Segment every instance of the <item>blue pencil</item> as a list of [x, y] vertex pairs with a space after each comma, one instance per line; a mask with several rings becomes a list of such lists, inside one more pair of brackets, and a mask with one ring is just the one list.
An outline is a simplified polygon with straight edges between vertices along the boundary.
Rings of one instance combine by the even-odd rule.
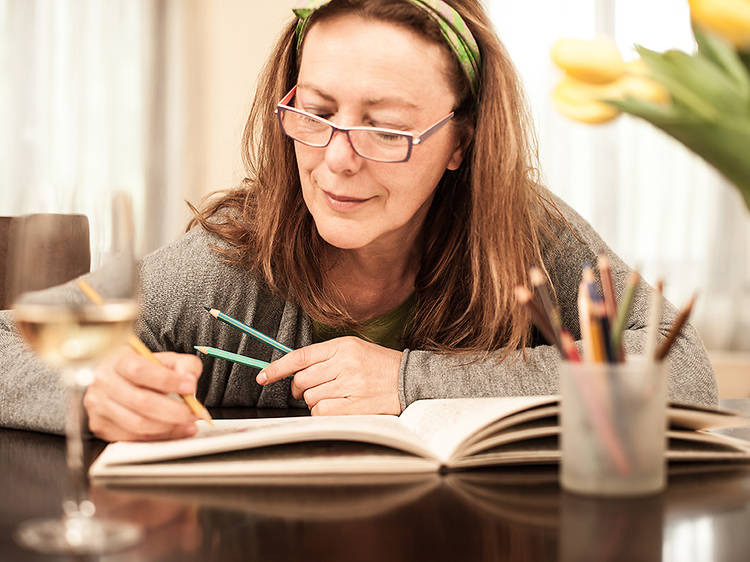
[[294, 350], [293, 349], [260, 332], [238, 320], [235, 319], [218, 310], [204, 306], [205, 309], [213, 316], [223, 322], [234, 327], [251, 336], [286, 354]]
[[265, 368], [270, 363], [223, 350], [206, 346], [194, 346], [195, 349], [206, 355], [223, 359], [244, 365], [259, 369]]

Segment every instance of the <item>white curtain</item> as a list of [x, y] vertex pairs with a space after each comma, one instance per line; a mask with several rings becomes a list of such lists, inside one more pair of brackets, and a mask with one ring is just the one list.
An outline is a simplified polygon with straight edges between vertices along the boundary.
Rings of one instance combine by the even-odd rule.
[[188, 107], [196, 93], [188, 78], [190, 21], [187, 3], [171, 0], [0, 0], [0, 215], [15, 215], [33, 212], [86, 212], [92, 223], [92, 255], [95, 268], [97, 252], [106, 225], [97, 225], [100, 194], [117, 189], [131, 192], [137, 215], [140, 252], [150, 251], [171, 238], [183, 228], [187, 215], [183, 199], [192, 199], [196, 193], [193, 152], [199, 149], [199, 135], [193, 133]]
[[591, 38], [600, 33], [615, 38], [626, 59], [637, 57], [633, 45], [637, 43], [658, 51], [674, 48], [693, 51], [687, 0], [568, 0], [553, 2], [547, 0], [486, 0], [495, 25], [523, 78], [539, 137], [542, 172], [546, 184], [581, 213], [625, 261], [639, 268], [649, 283], [662, 276], [668, 300], [681, 307], [697, 289], [700, 293], [692, 318], [708, 347], [716, 349], [750, 349], [750, 216], [737, 192], [705, 163], [674, 140], [643, 121], [625, 115], [610, 124], [595, 126], [573, 123], [556, 112], [549, 98], [560, 73], [548, 58], [554, 40], [565, 37]]

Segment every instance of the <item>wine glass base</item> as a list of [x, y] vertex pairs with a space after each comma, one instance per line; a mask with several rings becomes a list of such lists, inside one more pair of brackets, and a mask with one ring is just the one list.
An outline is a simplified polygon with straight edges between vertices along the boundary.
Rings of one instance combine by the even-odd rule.
[[142, 532], [138, 526], [128, 523], [97, 518], [79, 517], [39, 519], [24, 522], [17, 528], [14, 537], [19, 544], [29, 549], [48, 554], [68, 553], [77, 554], [91, 554], [117, 551], [133, 545], [142, 539]]

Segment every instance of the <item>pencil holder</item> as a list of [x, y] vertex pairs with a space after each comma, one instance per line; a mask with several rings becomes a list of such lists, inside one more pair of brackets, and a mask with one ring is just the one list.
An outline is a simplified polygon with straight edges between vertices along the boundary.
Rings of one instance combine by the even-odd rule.
[[562, 362], [559, 369], [561, 404], [561, 459], [560, 468], [561, 486], [568, 491], [590, 495], [613, 496], [643, 495], [660, 491], [665, 487], [666, 404], [667, 366], [664, 362], [645, 361], [643, 357], [632, 357], [623, 363], [604, 363]]

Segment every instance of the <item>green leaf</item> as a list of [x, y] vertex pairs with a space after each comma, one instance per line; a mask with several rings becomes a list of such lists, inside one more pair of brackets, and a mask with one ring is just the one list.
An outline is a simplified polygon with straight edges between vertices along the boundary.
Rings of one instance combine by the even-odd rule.
[[691, 87], [684, 83], [685, 79], [683, 72], [676, 67], [674, 61], [664, 54], [653, 51], [636, 44], [636, 49], [651, 72], [653, 78], [666, 87], [675, 103], [679, 103], [689, 108], [698, 115], [707, 120], [712, 121], [719, 119], [719, 111], [710, 99], [705, 99]]
[[725, 71], [722, 67], [716, 65], [709, 59], [700, 54], [692, 56], [677, 50], [671, 50], [664, 53], [664, 57], [671, 61], [683, 84], [697, 93], [705, 100], [710, 102], [724, 114], [729, 112], [743, 114], [748, 112], [749, 107], [747, 94], [741, 88]]
[[738, 53], [741, 60], [748, 73], [750, 74], [750, 50], [745, 50], [747, 51], [741, 51]]
[[693, 31], [699, 50], [700, 54], [725, 70], [728, 76], [732, 78], [746, 98], [750, 96], [750, 67], [746, 66], [738, 54], [729, 43], [718, 36], [694, 24]]
[[[676, 106], [658, 103], [632, 97], [627, 97], [623, 99], [601, 100], [617, 107], [623, 112], [631, 114], [649, 121], [664, 122], [674, 122], [679, 121], [683, 122], [691, 120], [691, 113], [685, 111]], [[703, 122], [693, 115], [692, 120], [697, 123]]]

